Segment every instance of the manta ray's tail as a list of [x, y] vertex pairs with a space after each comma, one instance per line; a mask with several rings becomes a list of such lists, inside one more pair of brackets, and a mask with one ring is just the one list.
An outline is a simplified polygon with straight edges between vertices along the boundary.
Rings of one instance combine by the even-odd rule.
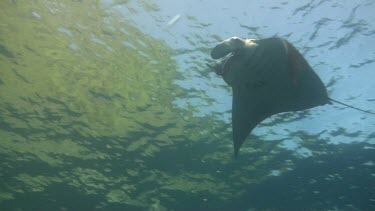
[[370, 114], [375, 115], [375, 113], [371, 111], [365, 110], [349, 105], [333, 99], [331, 98], [329, 98], [330, 101], [340, 104], [347, 107], [352, 108], [356, 110], [357, 110]]

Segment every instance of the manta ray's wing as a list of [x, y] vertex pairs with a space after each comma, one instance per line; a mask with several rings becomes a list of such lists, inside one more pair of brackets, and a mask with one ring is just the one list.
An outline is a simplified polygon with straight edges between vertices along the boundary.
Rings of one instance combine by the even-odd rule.
[[[328, 103], [329, 101], [325, 86], [300, 53], [288, 42], [279, 38], [271, 38], [258, 41], [259, 47], [252, 58], [260, 58], [248, 65], [253, 68], [247, 70], [252, 72], [240, 79], [233, 81], [241, 81], [232, 84], [233, 95], [232, 116], [233, 138], [235, 156], [237, 156], [239, 150], [246, 138], [255, 127], [263, 120], [275, 114], [283, 112], [303, 110]], [[237, 68], [228, 71], [239, 71], [234, 59], [231, 66]], [[246, 58], [242, 56], [237, 58]]]
[[233, 90], [232, 111], [232, 121], [233, 139], [234, 153], [236, 158], [240, 148], [246, 138], [255, 127], [263, 120], [267, 117], [266, 112], [260, 112], [261, 105], [258, 105], [259, 101], [255, 101], [253, 100], [260, 97], [255, 95], [262, 93], [256, 92], [248, 93], [245, 87], [233, 87], [232, 92]]

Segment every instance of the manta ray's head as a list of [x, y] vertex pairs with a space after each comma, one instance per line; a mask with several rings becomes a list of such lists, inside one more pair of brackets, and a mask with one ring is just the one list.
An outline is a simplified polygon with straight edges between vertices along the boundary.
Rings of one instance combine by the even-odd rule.
[[228, 72], [228, 67], [230, 63], [231, 58], [233, 57], [234, 53], [229, 53], [229, 54], [225, 56], [218, 61], [213, 62], [212, 64], [206, 63], [207, 66], [218, 75], [223, 76], [224, 76], [225, 73]]
[[230, 85], [232, 84], [235, 79], [242, 70], [249, 65], [245, 64], [248, 58], [252, 56], [255, 50], [257, 45], [254, 39], [245, 39], [238, 37], [233, 37], [223, 41], [214, 47], [211, 53], [211, 58], [218, 60], [209, 65], [207, 62], [207, 66], [212, 70], [218, 75], [222, 76], [225, 81]]

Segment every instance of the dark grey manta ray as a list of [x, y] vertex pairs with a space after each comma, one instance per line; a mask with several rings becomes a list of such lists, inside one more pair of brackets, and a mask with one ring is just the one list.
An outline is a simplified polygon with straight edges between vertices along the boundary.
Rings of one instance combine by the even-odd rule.
[[225, 40], [213, 48], [210, 55], [214, 59], [221, 59], [213, 65], [206, 64], [219, 75], [221, 75], [227, 84], [232, 87], [233, 94], [232, 111], [232, 120], [234, 151], [236, 158], [239, 150], [246, 138], [259, 123], [271, 116], [282, 112], [295, 111], [299, 111], [330, 103], [330, 99], [327, 94], [327, 90], [321, 80], [294, 46], [284, 39], [278, 37], [257, 40], [253, 39], [245, 39], [236, 37]]
[[294, 46], [284, 39], [275, 37], [271, 38], [257, 40], [253, 39], [245, 39], [237, 37], [233, 37], [223, 41], [213, 48], [211, 52], [211, 58], [220, 60], [213, 65], [206, 64], [219, 75], [221, 75], [226, 83], [232, 87], [233, 94], [232, 111], [232, 120], [234, 151], [236, 157], [241, 146], [246, 138], [257, 125], [267, 118], [275, 114], [291, 111], [300, 111], [334, 102], [375, 116], [374, 112], [363, 110], [335, 100], [328, 97], [326, 88], [321, 80]]

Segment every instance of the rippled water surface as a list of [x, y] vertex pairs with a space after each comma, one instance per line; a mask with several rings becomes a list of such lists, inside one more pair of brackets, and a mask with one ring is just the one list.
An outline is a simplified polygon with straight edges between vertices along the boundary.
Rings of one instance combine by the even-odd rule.
[[0, 5], [0, 210], [195, 210], [375, 210], [375, 117], [337, 104], [323, 106], [299, 112], [292, 112], [275, 115], [260, 124], [247, 139], [237, 160], [233, 159], [231, 119], [231, 90], [223, 81], [206, 67], [211, 49], [219, 42], [233, 36], [247, 37], [260, 39], [275, 36], [286, 38], [298, 48], [324, 82], [331, 98], [375, 112], [375, 2], [371, 0], [343, 1], [314, 0], [290, 1], [217, 1], [199, 0], [183, 1], [161, 0], [104, 0], [100, 1], [78, 0], [1, 0]]

